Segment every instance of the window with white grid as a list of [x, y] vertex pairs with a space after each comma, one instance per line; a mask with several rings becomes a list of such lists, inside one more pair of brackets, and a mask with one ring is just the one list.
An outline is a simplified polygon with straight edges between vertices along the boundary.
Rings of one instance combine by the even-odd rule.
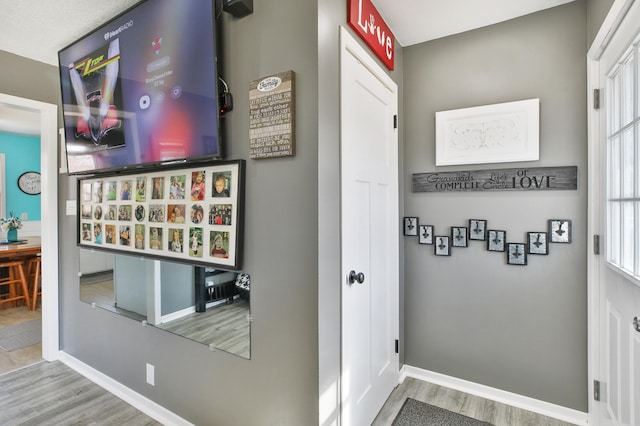
[[623, 55], [608, 76], [607, 156], [607, 220], [606, 224], [607, 258], [609, 264], [640, 280], [640, 114], [639, 110], [640, 82], [640, 45], [638, 41]]

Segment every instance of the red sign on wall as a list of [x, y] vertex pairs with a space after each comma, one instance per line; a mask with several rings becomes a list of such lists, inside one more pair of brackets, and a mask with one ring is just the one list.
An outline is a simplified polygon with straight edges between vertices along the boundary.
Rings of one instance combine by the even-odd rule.
[[394, 70], [395, 46], [395, 37], [370, 0], [348, 0], [348, 22], [351, 28], [355, 30], [362, 39], [383, 62], [389, 70]]

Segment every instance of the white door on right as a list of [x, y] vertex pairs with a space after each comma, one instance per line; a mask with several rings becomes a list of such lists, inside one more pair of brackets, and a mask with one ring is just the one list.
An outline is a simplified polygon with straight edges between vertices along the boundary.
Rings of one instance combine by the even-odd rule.
[[393, 117], [397, 115], [398, 96], [397, 85], [348, 31], [341, 27], [341, 100], [341, 211], [342, 305], [341, 424], [345, 426], [370, 425], [399, 380], [399, 356], [396, 350], [399, 330], [399, 233], [398, 216], [399, 203], [398, 160], [398, 136]]
[[640, 1], [636, 1], [631, 7], [602, 54], [599, 66], [600, 108], [599, 119], [599, 162], [600, 176], [592, 184], [599, 185], [598, 210], [600, 232], [604, 241], [604, 249], [598, 260], [598, 283], [599, 363], [600, 398], [599, 425], [640, 425], [640, 102]]

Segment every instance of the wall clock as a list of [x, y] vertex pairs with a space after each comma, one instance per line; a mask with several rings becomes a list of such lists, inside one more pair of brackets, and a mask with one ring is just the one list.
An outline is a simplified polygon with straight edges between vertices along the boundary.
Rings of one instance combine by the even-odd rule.
[[18, 179], [18, 186], [20, 190], [26, 194], [31, 195], [36, 195], [41, 193], [41, 176], [39, 172], [29, 171], [22, 174]]

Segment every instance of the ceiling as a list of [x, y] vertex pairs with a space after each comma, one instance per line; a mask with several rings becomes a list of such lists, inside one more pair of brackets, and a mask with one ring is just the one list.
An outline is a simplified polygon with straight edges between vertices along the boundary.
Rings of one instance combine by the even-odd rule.
[[[139, 1], [137, 0], [0, 0], [0, 50], [5, 51], [57, 66], [57, 52], [68, 44]], [[399, 44], [404, 47], [489, 25], [573, 1], [568, 0], [371, 0], [394, 33]], [[19, 117], [7, 118], [6, 112], [0, 109], [0, 127], [5, 121], [15, 122]], [[259, 13], [261, 5], [258, 0], [253, 11]]]
[[53, 65], [58, 65], [57, 52], [61, 49], [75, 40], [137, 2], [139, 0], [112, 0], [108, 1], [86, 0], [0, 0], [0, 49], [9, 52]]
[[[57, 65], [57, 51], [137, 2], [139, 0], [0, 0], [0, 49], [50, 64]], [[485, 26], [544, 9], [567, 3], [574, 0], [372, 0], [372, 1], [395, 35], [399, 44], [404, 47]], [[262, 4], [257, 0], [254, 10], [258, 12]]]
[[568, 3], [574, 0], [371, 0], [394, 34], [399, 44], [404, 47], [490, 25], [542, 10]]

